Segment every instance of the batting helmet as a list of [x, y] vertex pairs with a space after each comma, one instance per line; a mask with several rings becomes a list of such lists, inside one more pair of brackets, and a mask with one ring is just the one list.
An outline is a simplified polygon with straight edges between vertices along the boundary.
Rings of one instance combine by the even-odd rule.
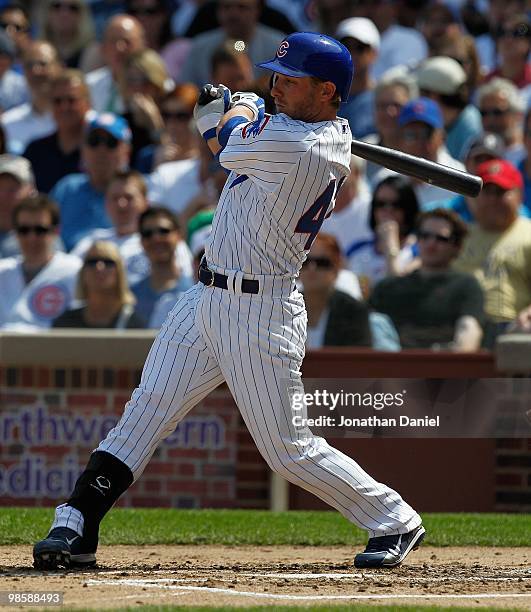
[[296, 32], [285, 38], [278, 47], [275, 58], [256, 65], [287, 76], [298, 77], [314, 77], [334, 83], [342, 100], [346, 100], [349, 95], [353, 73], [353, 63], [350, 53], [345, 46], [333, 38], [322, 34], [307, 32]]

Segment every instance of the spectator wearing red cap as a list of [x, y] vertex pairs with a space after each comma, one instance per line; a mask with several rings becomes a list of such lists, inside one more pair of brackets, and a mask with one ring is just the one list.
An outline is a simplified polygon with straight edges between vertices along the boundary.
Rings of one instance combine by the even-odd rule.
[[486, 330], [486, 345], [491, 347], [497, 334], [501, 333], [523, 308], [531, 303], [531, 221], [519, 215], [523, 186], [522, 176], [511, 163], [501, 159], [494, 159], [480, 164], [475, 172], [483, 179], [484, 186], [476, 200], [471, 201], [475, 223], [471, 226], [469, 235], [464, 245], [463, 250], [455, 265], [458, 270], [474, 273], [485, 291], [485, 311], [490, 323]]

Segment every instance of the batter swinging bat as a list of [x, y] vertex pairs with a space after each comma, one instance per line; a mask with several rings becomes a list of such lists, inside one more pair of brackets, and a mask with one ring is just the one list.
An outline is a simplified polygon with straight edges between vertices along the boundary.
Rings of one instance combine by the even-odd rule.
[[482, 181], [480, 177], [393, 149], [357, 140], [353, 140], [351, 150], [353, 154], [381, 165], [396, 172], [411, 176], [434, 185], [457, 193], [473, 197], [478, 195], [482, 187]]
[[[482, 189], [482, 181], [480, 177], [393, 149], [353, 139], [351, 150], [354, 155], [376, 163], [399, 173], [414, 177], [430, 184], [467, 196], [476, 197]], [[208, 85], [202, 88], [198, 102], [202, 106], [218, 96], [218, 92], [216, 87]]]

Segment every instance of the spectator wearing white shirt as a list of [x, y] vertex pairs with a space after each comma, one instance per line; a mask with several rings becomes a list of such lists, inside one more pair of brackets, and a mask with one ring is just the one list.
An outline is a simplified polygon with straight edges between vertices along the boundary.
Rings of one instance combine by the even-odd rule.
[[4, 113], [1, 119], [7, 140], [7, 148], [10, 153], [21, 154], [29, 142], [35, 139], [49, 135], [54, 131], [56, 126], [51, 113], [52, 83], [62, 69], [56, 49], [46, 41], [36, 41], [29, 44], [23, 55], [23, 64], [25, 76], [30, 90], [31, 101], [15, 107]]
[[91, 91], [92, 106], [98, 112], [111, 112], [119, 114], [124, 113], [124, 104], [119, 92], [118, 86], [127, 58], [136, 52], [146, 48], [145, 35], [142, 25], [136, 18], [122, 13], [111, 18], [106, 27], [101, 45], [101, 51], [105, 66], [92, 71], [87, 74], [87, 82]]
[[[105, 241], [114, 243], [119, 249], [127, 274], [128, 281], [131, 286], [148, 275], [150, 270], [150, 264], [142, 245], [141, 237], [138, 230], [140, 217], [148, 208], [147, 189], [144, 177], [136, 170], [121, 170], [116, 173], [111, 180], [105, 192], [105, 206], [106, 212], [112, 223], [112, 227], [104, 229], [95, 229], [75, 246], [72, 252], [82, 259], [95, 241]], [[175, 259], [177, 264], [186, 274], [191, 275], [191, 256], [185, 243], [181, 239], [176, 246]]]
[[0, 302], [0, 328], [25, 331], [49, 328], [53, 320], [70, 307], [73, 300], [76, 280], [82, 262], [78, 257], [60, 252], [54, 252], [55, 242], [58, 235], [59, 211], [55, 203], [43, 195], [35, 195], [23, 200], [14, 208], [13, 219], [16, 233], [20, 244], [22, 256], [0, 259], [0, 287], [2, 287], [2, 298]]
[[525, 109], [525, 102], [517, 87], [509, 80], [497, 76], [477, 89], [477, 103], [481, 115], [484, 132], [491, 132], [497, 134], [503, 138], [505, 145], [505, 153], [503, 157], [516, 166], [523, 160], [526, 155], [523, 132], [523, 120]]

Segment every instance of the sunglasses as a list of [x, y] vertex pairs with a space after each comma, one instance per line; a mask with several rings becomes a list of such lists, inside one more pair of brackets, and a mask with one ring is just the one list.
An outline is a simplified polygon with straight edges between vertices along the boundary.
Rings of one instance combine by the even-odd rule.
[[388, 208], [386, 207], [397, 209], [401, 209], [402, 207], [399, 201], [397, 200], [387, 200], [376, 198], [373, 201], [373, 207], [376, 208]]
[[130, 15], [137, 16], [153, 16], [158, 14], [162, 12], [161, 7], [155, 6], [150, 7], [136, 8], [130, 8], [128, 12]]
[[146, 228], [140, 230], [140, 234], [142, 238], [149, 239], [155, 235], [166, 236], [170, 234], [175, 229], [166, 227], [156, 227], [154, 228]]
[[29, 32], [29, 27], [24, 25], [13, 23], [4, 22], [0, 22], [0, 27], [5, 30], [9, 29], [20, 33], [25, 32], [23, 33]]
[[404, 141], [409, 142], [427, 142], [431, 138], [433, 133], [433, 129], [427, 128], [427, 129], [420, 131], [404, 129], [402, 134]]
[[480, 115], [483, 117], [491, 116], [496, 117], [500, 117], [504, 115], [509, 112], [509, 109], [501, 109], [497, 108], [495, 109], [480, 109]]
[[78, 3], [57, 2], [52, 2], [50, 8], [54, 10], [59, 10], [64, 9], [77, 14], [81, 11], [81, 7]]
[[525, 24], [521, 24], [512, 29], [508, 29], [500, 28], [498, 31], [498, 37], [509, 37], [517, 39], [518, 38], [530, 38], [530, 31], [529, 27]]
[[72, 97], [66, 96], [62, 97], [55, 97], [51, 100], [55, 106], [59, 106], [64, 103], [66, 103], [69, 105], [73, 105], [81, 99], [79, 98]]
[[96, 267], [100, 262], [107, 268], [113, 268], [117, 265], [116, 261], [109, 258], [99, 257], [92, 257], [94, 258], [89, 258], [85, 260], [84, 265], [92, 268]]
[[170, 112], [162, 111], [161, 115], [164, 120], [171, 120], [190, 121], [193, 116], [193, 114], [182, 111], [180, 112]]
[[20, 235], [25, 236], [33, 233], [38, 236], [43, 236], [47, 234], [53, 230], [53, 227], [49, 226], [44, 226], [40, 225], [30, 226], [22, 225], [16, 227], [16, 232]]
[[95, 148], [102, 144], [111, 149], [116, 149], [119, 143], [118, 139], [109, 134], [103, 134], [95, 132], [91, 132], [87, 137], [85, 142], [90, 148]]
[[419, 240], [427, 240], [432, 239], [440, 243], [448, 244], [454, 242], [454, 236], [446, 236], [426, 231], [419, 231], [417, 235]]
[[353, 39], [349, 41], [348, 41], [346, 45], [349, 50], [354, 52], [363, 53], [370, 49], [371, 47], [370, 45], [363, 43], [360, 41]]
[[324, 270], [325, 269], [333, 269], [333, 261], [326, 257], [314, 257], [308, 256], [303, 265], [303, 267], [307, 267], [311, 265], [316, 268]]

